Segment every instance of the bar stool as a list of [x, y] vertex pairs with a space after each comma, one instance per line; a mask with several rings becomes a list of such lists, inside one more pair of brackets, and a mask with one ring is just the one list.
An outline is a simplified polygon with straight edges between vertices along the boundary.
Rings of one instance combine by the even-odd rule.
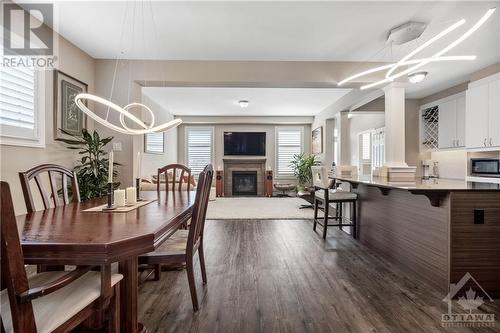
[[[313, 184], [315, 188], [314, 207], [314, 220], [313, 229], [315, 232], [317, 224], [321, 225], [323, 228], [323, 239], [326, 239], [327, 229], [330, 226], [338, 226], [341, 231], [343, 227], [352, 227], [352, 234], [353, 238], [357, 239], [357, 194], [352, 192], [345, 191], [338, 189], [331, 189], [329, 179], [328, 179], [326, 167], [322, 166], [313, 166], [312, 168]], [[351, 218], [347, 223], [343, 223], [344, 221], [343, 211], [342, 207], [344, 203], [350, 204], [351, 208]], [[335, 216], [333, 217], [329, 216], [330, 203], [336, 203]], [[318, 212], [320, 204], [323, 206], [324, 215], [320, 220], [318, 217]], [[329, 220], [335, 220], [338, 222], [334, 224], [328, 223]]]

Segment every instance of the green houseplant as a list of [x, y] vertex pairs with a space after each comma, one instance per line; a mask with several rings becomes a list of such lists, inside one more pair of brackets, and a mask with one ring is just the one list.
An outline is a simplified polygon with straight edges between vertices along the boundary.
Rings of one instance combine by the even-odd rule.
[[305, 187], [309, 185], [312, 178], [312, 172], [311, 167], [317, 164], [316, 155], [307, 155], [304, 153], [300, 153], [302, 154], [294, 155], [290, 165], [293, 169], [294, 175], [297, 178], [298, 182], [297, 190], [299, 191], [304, 190]]
[[[74, 139], [62, 139], [62, 141], [69, 145], [69, 149], [79, 150], [81, 157], [79, 164], [74, 168], [77, 174], [81, 199], [85, 200], [106, 195], [107, 191], [108, 171], [108, 153], [103, 149], [114, 137], [100, 138], [99, 134], [95, 130], [91, 135], [86, 129], [82, 129], [82, 137], [77, 137], [73, 136]], [[114, 180], [118, 173], [115, 168], [113, 168]], [[119, 186], [119, 183], [114, 183], [115, 188]], [[113, 163], [114, 167], [120, 163]]]

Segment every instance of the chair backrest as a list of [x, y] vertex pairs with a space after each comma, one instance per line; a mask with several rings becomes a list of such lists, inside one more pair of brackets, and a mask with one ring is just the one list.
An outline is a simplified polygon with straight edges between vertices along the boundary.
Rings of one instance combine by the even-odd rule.
[[330, 181], [329, 181], [326, 167], [324, 166], [312, 166], [311, 168], [312, 172], [312, 176], [313, 186], [319, 188], [325, 189], [329, 188]]
[[[45, 209], [51, 208], [50, 201], [56, 206], [62, 206], [70, 203], [68, 188], [68, 180], [71, 181], [72, 195], [72, 202], [80, 202], [80, 196], [77, 177], [75, 172], [65, 167], [54, 164], [42, 164], [19, 174], [26, 206], [28, 212], [33, 212], [37, 209], [34, 204], [33, 195], [30, 183], [30, 181], [34, 178], [42, 200]], [[48, 176], [50, 187], [50, 192], [45, 188], [43, 182], [41, 175], [46, 172]], [[58, 189], [58, 177], [61, 176], [61, 189]], [[62, 195], [62, 202], [59, 196], [60, 191]]]
[[199, 175], [194, 205], [189, 230], [187, 246], [187, 254], [192, 256], [201, 239], [202, 242], [206, 214], [214, 171], [212, 165], [209, 163]]
[[[176, 184], [178, 184], [177, 190], [181, 192], [183, 183], [186, 182], [187, 184], [187, 191], [190, 191], [191, 183], [191, 169], [184, 165], [180, 164], [170, 164], [158, 169], [157, 176], [157, 191], [159, 194], [161, 187], [161, 175], [164, 174], [165, 184], [165, 188], [167, 192], [176, 190]], [[169, 180], [169, 174], [173, 177]], [[169, 185], [171, 182], [171, 186]]]
[[1, 262], [2, 274], [9, 298], [14, 332], [36, 332], [36, 327], [32, 304], [31, 302], [19, 303], [17, 300], [17, 296], [28, 290], [29, 286], [24, 264], [23, 254], [20, 242], [16, 221], [9, 184], [2, 181], [0, 184], [1, 218]]

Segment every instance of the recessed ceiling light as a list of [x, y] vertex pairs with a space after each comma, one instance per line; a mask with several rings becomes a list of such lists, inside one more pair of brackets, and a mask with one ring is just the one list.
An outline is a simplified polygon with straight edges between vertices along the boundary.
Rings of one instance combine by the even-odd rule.
[[238, 103], [241, 108], [245, 108], [248, 107], [249, 103], [249, 101], [247, 100], [239, 100]]
[[416, 72], [408, 75], [409, 82], [414, 84], [422, 82], [426, 77], [428, 73], [428, 72], [423, 71], [421, 72]]

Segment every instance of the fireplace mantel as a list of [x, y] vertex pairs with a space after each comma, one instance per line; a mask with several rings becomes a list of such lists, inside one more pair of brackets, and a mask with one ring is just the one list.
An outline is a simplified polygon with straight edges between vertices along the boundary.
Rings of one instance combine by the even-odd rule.
[[224, 166], [224, 192], [226, 196], [232, 196], [232, 172], [235, 171], [239, 172], [246, 171], [251, 171], [257, 173], [257, 196], [265, 196], [265, 176], [266, 158], [223, 158]]

